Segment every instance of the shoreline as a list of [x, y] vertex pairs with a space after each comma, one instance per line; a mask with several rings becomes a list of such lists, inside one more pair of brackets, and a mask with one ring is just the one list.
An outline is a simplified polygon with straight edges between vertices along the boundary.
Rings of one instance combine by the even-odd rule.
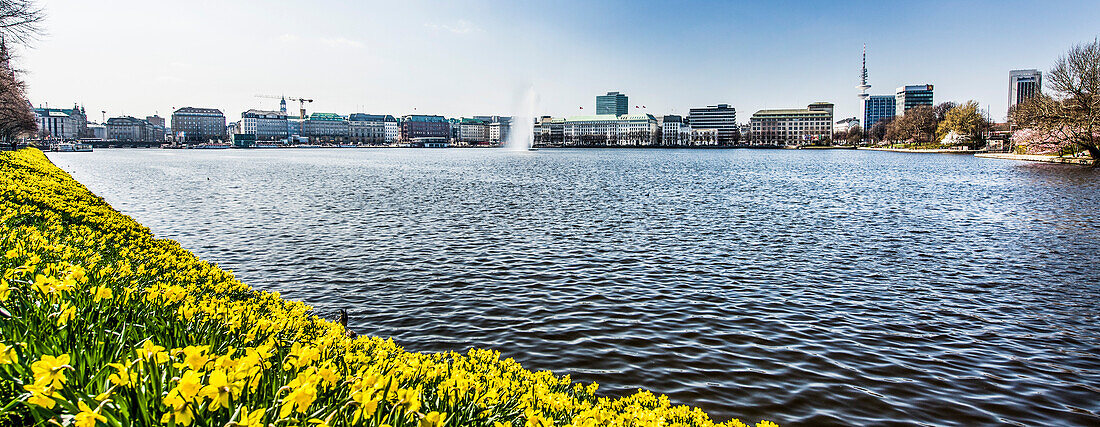
[[1034, 162], [1064, 164], [1071, 164], [1089, 166], [1093, 165], [1093, 159], [1086, 157], [1064, 157], [1041, 155], [1032, 155], [1005, 153], [977, 153], [975, 157], [983, 158]]
[[915, 149], [895, 148], [873, 147], [857, 147], [858, 150], [883, 151], [891, 152], [914, 153], [937, 154], [976, 154], [985, 152], [982, 150], [975, 150], [937, 149]]

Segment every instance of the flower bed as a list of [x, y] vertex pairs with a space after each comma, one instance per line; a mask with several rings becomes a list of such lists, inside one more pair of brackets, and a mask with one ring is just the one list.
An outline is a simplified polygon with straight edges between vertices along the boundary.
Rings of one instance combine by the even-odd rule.
[[[234, 279], [230, 273], [201, 260], [171, 240], [155, 239], [148, 229], [115, 210], [53, 164], [38, 150], [27, 149], [0, 154], [0, 203], [2, 207], [0, 311], [0, 424], [58, 423], [83, 427], [102, 425], [294, 426], [539, 426], [715, 426], [701, 409], [671, 404], [667, 397], [644, 391], [619, 399], [596, 396], [597, 385], [583, 385], [545, 371], [532, 372], [490, 350], [428, 354], [405, 352], [391, 340], [374, 337], [347, 338], [341, 325], [315, 317], [304, 303], [282, 300], [277, 293], [258, 292]], [[723, 425], [744, 426], [734, 419]]]

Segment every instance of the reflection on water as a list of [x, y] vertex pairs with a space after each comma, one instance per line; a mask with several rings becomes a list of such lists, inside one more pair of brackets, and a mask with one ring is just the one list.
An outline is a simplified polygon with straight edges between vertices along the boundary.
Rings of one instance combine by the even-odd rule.
[[640, 387], [671, 395], [675, 402], [700, 406], [718, 418], [772, 419], [787, 425], [911, 423], [948, 424], [1099, 424], [1100, 402], [1100, 172], [1094, 169], [955, 156], [844, 151], [626, 150], [343, 150], [241, 151], [99, 150], [93, 153], [51, 153], [51, 159], [113, 205], [166, 237], [231, 270], [246, 283], [313, 304], [323, 316], [347, 307], [359, 332], [392, 337], [412, 351], [461, 351], [472, 346], [493, 348], [533, 369], [548, 369], [601, 385], [601, 392], [618, 396]]

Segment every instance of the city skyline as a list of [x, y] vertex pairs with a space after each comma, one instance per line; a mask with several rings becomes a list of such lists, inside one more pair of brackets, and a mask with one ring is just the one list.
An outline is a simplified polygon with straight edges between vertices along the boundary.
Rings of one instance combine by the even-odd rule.
[[[535, 112], [542, 115], [590, 114], [593, 97], [614, 90], [630, 96], [630, 112], [686, 115], [689, 109], [728, 102], [746, 117], [758, 110], [796, 107], [819, 101], [836, 103], [836, 119], [859, 116], [858, 88], [862, 45], [867, 43], [870, 94], [892, 94], [898, 86], [929, 83], [936, 86], [935, 102], [976, 100], [999, 122], [1007, 109], [1005, 87], [1009, 69], [1049, 69], [1064, 47], [1096, 38], [1088, 23], [1100, 18], [1100, 6], [1077, 2], [1073, 16], [1061, 16], [1074, 2], [1062, 2], [1034, 11], [1025, 3], [984, 2], [889, 5], [855, 2], [843, 7], [807, 8], [797, 4], [741, 5], [698, 3], [669, 7], [656, 3], [555, 4], [551, 5], [478, 2], [460, 4], [409, 4], [329, 2], [314, 8], [284, 3], [121, 4], [108, 8], [81, 2], [45, 2], [49, 32], [29, 50], [19, 51], [18, 65], [26, 71], [30, 100], [36, 106], [67, 107], [77, 102], [89, 108], [89, 119], [100, 120], [102, 109], [110, 116], [170, 115], [172, 110], [187, 106], [220, 108], [232, 119], [249, 109], [277, 110], [278, 100], [254, 97], [258, 94], [310, 97], [309, 112], [396, 114], [439, 114], [451, 117], [517, 113], [526, 88], [533, 87], [540, 98]], [[1026, 15], [1027, 27], [1010, 26]]]

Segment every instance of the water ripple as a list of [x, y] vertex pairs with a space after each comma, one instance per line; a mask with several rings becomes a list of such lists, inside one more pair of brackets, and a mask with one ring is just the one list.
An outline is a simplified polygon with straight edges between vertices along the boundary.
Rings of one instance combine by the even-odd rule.
[[1007, 424], [1100, 425], [1100, 278], [1095, 267], [1100, 259], [1100, 171], [1059, 165], [1035, 165], [959, 156], [927, 156], [877, 152], [553, 150], [518, 153], [490, 150], [377, 150], [239, 151], [100, 150], [93, 153], [51, 153], [51, 159], [121, 211], [234, 273], [248, 284], [312, 304], [324, 316], [346, 307], [358, 332], [392, 337], [411, 351], [462, 351], [471, 347], [491, 347], [533, 369], [549, 369], [600, 386], [601, 393], [619, 397], [642, 387], [670, 395], [675, 402], [700, 406], [717, 418], [771, 419], [786, 425], [883, 424], [944, 425]]

